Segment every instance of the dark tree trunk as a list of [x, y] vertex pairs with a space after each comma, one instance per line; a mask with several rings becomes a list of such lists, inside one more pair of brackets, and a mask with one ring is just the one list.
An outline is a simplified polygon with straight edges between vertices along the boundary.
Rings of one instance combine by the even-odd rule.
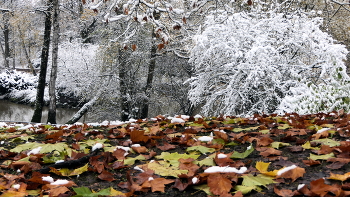
[[147, 76], [147, 80], [145, 90], [145, 94], [147, 98], [144, 102], [141, 111], [141, 117], [139, 118], [147, 118], [148, 116], [149, 106], [150, 92], [152, 88], [152, 84], [153, 80], [155, 67], [156, 63], [156, 58], [157, 46], [154, 44], [153, 43], [151, 50], [151, 58], [149, 63], [149, 67]]
[[3, 27], [1, 28], [3, 32], [4, 38], [4, 46], [5, 47], [1, 46], [2, 54], [3, 52], [4, 61], [4, 65], [6, 68], [10, 68], [9, 67], [10, 49], [9, 44], [9, 10], [2, 10], [3, 14]]
[[56, 87], [57, 69], [58, 53], [59, 33], [59, 0], [53, 0], [53, 9], [54, 13], [52, 19], [53, 31], [53, 35], [52, 46], [53, 44], [52, 51], [52, 67], [50, 75], [49, 90], [49, 97], [50, 101], [49, 106], [48, 118], [47, 122], [49, 122], [53, 124], [56, 124]]
[[40, 73], [38, 83], [34, 114], [31, 121], [34, 122], [41, 122], [42, 115], [42, 111], [44, 104], [44, 93], [46, 82], [47, 67], [48, 63], [49, 53], [50, 40], [52, 21], [51, 23], [52, 9], [52, 1], [54, 0], [48, 0], [49, 9], [44, 13], [46, 14], [45, 18], [45, 22], [44, 39], [41, 56], [41, 58]]
[[126, 65], [126, 52], [125, 52], [121, 49], [120, 48], [118, 53], [119, 73], [120, 88], [121, 102], [121, 121], [124, 121], [129, 120], [130, 116], [130, 109], [128, 99], [128, 90], [126, 82], [126, 69], [125, 71]]

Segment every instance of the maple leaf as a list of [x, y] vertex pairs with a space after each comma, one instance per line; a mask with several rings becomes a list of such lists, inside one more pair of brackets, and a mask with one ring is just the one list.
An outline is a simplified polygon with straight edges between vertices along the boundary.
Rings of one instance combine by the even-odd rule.
[[310, 166], [322, 164], [321, 163], [320, 161], [316, 161], [311, 159], [307, 160], [303, 160], [303, 163], [306, 165]]
[[177, 161], [181, 158], [186, 159], [191, 158], [196, 159], [201, 155], [189, 154], [191, 155], [185, 154], [180, 154], [176, 152], [175, 153], [163, 152], [162, 153], [162, 154], [155, 157], [158, 159], [163, 159], [171, 164], [172, 166], [177, 167], [179, 166], [179, 161]]
[[232, 185], [230, 180], [223, 175], [218, 173], [214, 173], [216, 174], [210, 174], [208, 177], [207, 182], [211, 192], [215, 195], [219, 195], [222, 196], [228, 194], [232, 188]]
[[350, 172], [343, 174], [344, 175], [338, 174], [334, 174], [331, 172], [330, 171], [330, 176], [326, 179], [330, 179], [344, 181], [350, 178]]
[[133, 165], [134, 164], [136, 160], [146, 160], [146, 158], [142, 155], [140, 155], [134, 158], [132, 157], [129, 157], [123, 160], [124, 161], [124, 165]]
[[257, 141], [257, 146], [267, 146], [271, 144], [271, 143], [275, 141], [268, 137], [263, 137], [261, 138]]
[[144, 135], [144, 132], [146, 131], [142, 130], [133, 130], [132, 132], [131, 130], [130, 136], [130, 140], [134, 143], [144, 142], [145, 144], [149, 139], [149, 137]]
[[326, 138], [327, 139], [321, 139], [310, 141], [313, 142], [317, 142], [321, 143], [325, 145], [327, 145], [331, 147], [338, 146], [340, 146], [340, 142], [330, 139]]

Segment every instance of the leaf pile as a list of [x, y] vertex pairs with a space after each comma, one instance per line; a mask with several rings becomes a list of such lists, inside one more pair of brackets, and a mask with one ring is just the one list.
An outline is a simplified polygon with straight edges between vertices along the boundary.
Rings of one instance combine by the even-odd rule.
[[170, 120], [160, 115], [150, 120], [137, 120], [116, 125], [89, 125], [85, 124], [53, 126], [49, 125], [6, 126], [0, 127], [0, 196], [150, 196], [163, 195], [172, 196], [254, 196], [258, 195], [279, 196], [350, 196], [350, 140], [350, 115], [339, 112], [327, 114], [322, 113], [309, 115], [287, 114], [283, 116], [271, 115], [255, 115], [250, 118], [228, 117], [219, 117], [207, 118], [180, 116]]

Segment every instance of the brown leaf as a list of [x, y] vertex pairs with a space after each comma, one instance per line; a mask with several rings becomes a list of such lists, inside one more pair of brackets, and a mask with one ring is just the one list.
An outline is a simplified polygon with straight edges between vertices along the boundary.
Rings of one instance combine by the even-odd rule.
[[253, 3], [252, 0], [248, 0], [247, 3], [250, 7]]
[[159, 146], [157, 145], [156, 147], [163, 151], [166, 151], [171, 149], [175, 149], [177, 147], [174, 145], [170, 144], [166, 142], [163, 142], [163, 146]]
[[303, 177], [303, 176], [306, 172], [304, 168], [296, 167], [296, 168], [289, 170], [280, 175], [279, 175], [275, 178], [285, 178], [289, 179], [288, 178], [292, 179], [292, 183], [293, 182], [297, 179], [301, 177]]
[[183, 191], [189, 186], [189, 182], [185, 183], [182, 182], [181, 179], [177, 178], [175, 181], [174, 185], [172, 186], [175, 188], [179, 189], [179, 191]]
[[85, 4], [86, 4], [86, 0], [82, 0], [82, 3]]
[[273, 148], [268, 148], [264, 151], [259, 153], [261, 154], [259, 155], [265, 156], [263, 157], [267, 157], [271, 155], [281, 155], [282, 151], [277, 150]]
[[275, 141], [268, 137], [263, 137], [261, 138], [257, 141], [257, 146], [267, 146], [271, 144], [271, 143]]
[[144, 131], [142, 130], [133, 130], [130, 134], [130, 140], [134, 143], [144, 142], [145, 144], [149, 139], [149, 137], [144, 135]]
[[169, 184], [174, 182], [174, 180], [171, 180], [163, 178], [157, 178], [155, 179], [150, 181], [151, 186], [152, 190], [152, 192], [158, 191], [162, 192], [166, 192], [164, 190], [166, 184]]
[[147, 148], [145, 146], [142, 146], [138, 147], [131, 147], [135, 152], [140, 153], [146, 153], [147, 152]]
[[307, 160], [303, 160], [303, 163], [306, 165], [310, 166], [322, 164], [321, 163], [320, 161], [316, 161], [311, 159]]
[[124, 154], [127, 152], [123, 149], [115, 149], [117, 150], [113, 151], [113, 155], [116, 159], [117, 157], [117, 160], [124, 160], [126, 155], [128, 154]]
[[133, 44], [132, 46], [132, 50], [135, 51], [137, 48], [136, 44]]
[[60, 187], [56, 187], [52, 189], [48, 190], [48, 191], [51, 197], [52, 196], [60, 196], [58, 195], [63, 194], [69, 191], [70, 191], [67, 187], [63, 186], [58, 186]]
[[161, 44], [158, 44], [158, 49], [159, 51], [164, 48], [165, 45], [163, 43], [159, 43]]
[[286, 189], [284, 189], [278, 190], [276, 186], [274, 188], [274, 192], [278, 195], [282, 197], [293, 197], [295, 195], [295, 191], [290, 190]]
[[175, 30], [180, 30], [181, 28], [181, 26], [179, 25], [174, 25], [173, 28]]
[[339, 195], [335, 195], [340, 192], [341, 190], [336, 187], [329, 185], [325, 184], [323, 178], [321, 178], [310, 182], [310, 191], [317, 195], [321, 196], [325, 196], [328, 192], [332, 192], [335, 196], [339, 196]]
[[230, 180], [225, 177], [221, 174], [214, 173], [216, 174], [210, 174], [208, 177], [207, 181], [208, 185], [210, 188], [210, 190], [213, 194], [221, 196], [226, 195], [229, 193], [232, 188], [232, 185]]
[[342, 168], [346, 163], [340, 162], [335, 162], [331, 164], [326, 166], [326, 167], [330, 169], [334, 169], [334, 170]]
[[186, 17], [183, 17], [182, 20], [185, 25], [187, 22], [187, 21]]
[[114, 178], [112, 173], [105, 170], [101, 171], [103, 172], [97, 177], [102, 180], [108, 181], [110, 182], [115, 180], [115, 178]]

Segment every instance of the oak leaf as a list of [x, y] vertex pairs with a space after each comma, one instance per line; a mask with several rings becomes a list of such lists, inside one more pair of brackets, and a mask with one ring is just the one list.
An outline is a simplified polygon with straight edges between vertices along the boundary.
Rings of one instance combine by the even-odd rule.
[[115, 180], [115, 178], [114, 178], [112, 173], [105, 170], [101, 171], [103, 172], [98, 176], [99, 179], [111, 182]]
[[293, 197], [295, 195], [296, 191], [294, 191], [286, 189], [280, 189], [282, 190], [277, 189], [276, 185], [274, 188], [274, 192], [278, 195], [282, 197]]

